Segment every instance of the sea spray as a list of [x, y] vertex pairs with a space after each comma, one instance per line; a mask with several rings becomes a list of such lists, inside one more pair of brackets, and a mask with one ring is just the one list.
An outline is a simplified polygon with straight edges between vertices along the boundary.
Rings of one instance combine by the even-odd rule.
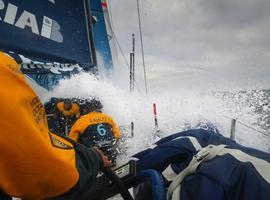
[[[155, 127], [152, 114], [152, 105], [154, 101], [157, 104], [159, 112], [159, 128], [163, 131], [165, 135], [168, 135], [182, 131], [188, 128], [197, 128], [208, 123], [210, 123], [220, 131], [224, 136], [229, 137], [230, 131], [230, 124], [231, 118], [235, 118], [243, 120], [244, 122], [253, 126], [260, 115], [256, 112], [256, 105], [247, 103], [248, 99], [246, 99], [241, 96], [234, 95], [234, 98], [225, 95], [221, 96], [213, 92], [203, 93], [191, 91], [182, 91], [162, 93], [157, 92], [147, 95], [136, 91], [132, 93], [122, 88], [129, 88], [125, 86], [121, 87], [107, 80], [101, 79], [85, 73], [74, 75], [71, 79], [62, 80], [56, 88], [47, 94], [45, 101], [53, 97], [61, 97], [67, 98], [71, 97], [82, 98], [87, 98], [95, 96], [101, 99], [104, 108], [104, 112], [112, 116], [117, 122], [119, 126], [129, 126], [131, 122], [134, 122], [134, 137], [126, 140], [128, 149], [125, 156], [121, 158], [123, 162], [133, 154], [144, 149], [149, 147], [153, 141], [153, 131]], [[236, 141], [242, 144], [260, 149], [266, 151], [268, 150], [266, 139], [262, 134], [241, 125], [237, 124], [236, 129]], [[255, 94], [254, 99], [249, 101], [256, 101], [257, 96]]]

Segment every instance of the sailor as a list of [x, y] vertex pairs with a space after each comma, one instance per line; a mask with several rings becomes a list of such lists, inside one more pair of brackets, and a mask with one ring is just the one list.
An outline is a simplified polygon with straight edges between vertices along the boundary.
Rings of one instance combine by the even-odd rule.
[[57, 103], [56, 106], [60, 113], [61, 111], [62, 115], [67, 117], [74, 116], [79, 117], [80, 115], [80, 108], [78, 104], [67, 99], [64, 99], [66, 100]]
[[83, 144], [87, 146], [87, 147], [96, 146], [105, 153], [115, 165], [116, 154], [115, 150], [116, 144], [120, 136], [119, 128], [112, 118], [108, 115], [102, 112], [103, 106], [99, 100], [93, 99], [90, 104], [82, 109], [82, 114], [85, 114], [79, 118], [73, 125], [69, 134], [69, 137], [76, 141]]
[[79, 117], [80, 115], [80, 109], [79, 105], [75, 102], [73, 102], [69, 99], [64, 99], [64, 100], [57, 103], [56, 106], [56, 112], [55, 112], [57, 120], [56, 120], [58, 124], [58, 132], [64, 135], [68, 135], [68, 133], [70, 130], [72, 126]]
[[109, 166], [110, 162], [106, 156], [97, 148], [88, 148], [75, 142], [69, 138], [65, 138], [49, 131], [47, 125], [44, 108], [41, 102], [32, 89], [26, 82], [18, 64], [7, 54], [0, 52], [0, 89], [1, 93], [0, 104], [1, 115], [0, 120], [0, 150], [1, 154], [0, 161], [0, 199], [5, 199], [10, 196], [25, 199], [82, 199], [86, 192], [92, 187], [100, 168]]

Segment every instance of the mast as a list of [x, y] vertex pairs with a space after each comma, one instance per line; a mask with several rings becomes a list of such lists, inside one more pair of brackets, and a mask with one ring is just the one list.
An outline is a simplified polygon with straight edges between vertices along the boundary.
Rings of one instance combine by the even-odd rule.
[[133, 32], [132, 37], [132, 52], [130, 54], [130, 92], [133, 92], [134, 91], [135, 79], [135, 36]]

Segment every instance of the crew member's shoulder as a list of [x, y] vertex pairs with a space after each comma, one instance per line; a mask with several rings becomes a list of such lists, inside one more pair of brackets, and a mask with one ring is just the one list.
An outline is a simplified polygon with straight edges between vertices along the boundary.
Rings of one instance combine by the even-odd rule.
[[17, 63], [14, 58], [10, 56], [10, 55], [0, 51], [0, 68], [6, 68], [13, 72], [13, 73], [18, 74], [22, 74], [21, 70], [20, 69], [20, 64]]
[[100, 112], [94, 112], [94, 115], [99, 117], [110, 121], [111, 120], [113, 119], [107, 114]]

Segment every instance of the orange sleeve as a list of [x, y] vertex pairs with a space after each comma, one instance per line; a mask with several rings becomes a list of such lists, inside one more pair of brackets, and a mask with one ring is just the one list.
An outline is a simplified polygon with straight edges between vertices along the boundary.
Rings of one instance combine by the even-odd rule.
[[[78, 181], [79, 175], [76, 169], [75, 160], [75, 153], [73, 147], [70, 143], [63, 141], [56, 137], [51, 136], [48, 129], [43, 105], [30, 87], [26, 83], [19, 69], [19, 65], [0, 51], [0, 92], [1, 90], [0, 107], [1, 112], [0, 119], [0, 150], [2, 153], [0, 159], [0, 181], [1, 189], [13, 196], [33, 199], [42, 198], [46, 198], [64, 193], [73, 187]], [[56, 146], [53, 145], [55, 142]]]
[[64, 105], [63, 107], [64, 103], [65, 102], [58, 102], [56, 105], [57, 109], [60, 111], [62, 111], [64, 108], [63, 109]]
[[76, 103], [72, 103], [72, 114], [76, 116], [77, 117], [81, 116], [80, 115], [80, 108], [78, 104]]
[[79, 136], [83, 133], [84, 130], [87, 126], [85, 122], [85, 116], [83, 116], [79, 118], [73, 125], [69, 133], [69, 136], [72, 140], [77, 141], [78, 141]]
[[69, 134], [69, 136], [72, 140], [77, 141], [78, 141], [79, 135], [80, 137], [80, 132], [75, 130], [72, 130], [72, 128]]
[[[58, 196], [70, 190], [76, 185], [79, 180], [79, 172], [76, 165], [77, 161], [76, 156], [76, 152], [72, 144], [66, 140], [49, 132], [44, 108], [41, 102], [32, 89], [25, 81], [19, 69], [19, 65], [4, 53], [0, 52], [0, 89], [1, 93], [0, 104], [1, 115], [0, 116], [0, 150], [1, 154], [0, 159], [0, 187], [2, 191], [11, 196], [15, 196], [25, 199], [43, 199]], [[92, 173], [90, 178], [95, 178], [100, 161], [96, 153], [90, 152], [93, 159], [97, 164], [92, 168], [88, 170]], [[90, 168], [96, 163], [91, 162]]]

